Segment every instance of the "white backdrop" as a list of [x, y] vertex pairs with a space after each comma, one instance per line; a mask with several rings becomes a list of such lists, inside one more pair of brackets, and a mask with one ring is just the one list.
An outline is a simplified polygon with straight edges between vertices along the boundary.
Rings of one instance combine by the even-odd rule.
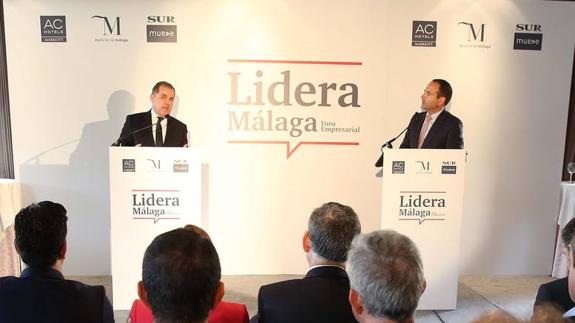
[[[117, 138], [126, 114], [149, 109], [149, 90], [156, 81], [167, 80], [176, 86], [177, 100], [173, 115], [188, 124], [191, 144], [203, 151], [206, 179], [203, 224], [215, 241], [225, 274], [304, 273], [306, 266], [300, 241], [311, 211], [325, 201], [336, 201], [351, 205], [359, 214], [364, 233], [379, 227], [381, 182], [373, 165], [382, 143], [402, 130], [420, 104], [419, 96], [430, 78], [447, 78], [455, 89], [450, 111], [463, 120], [468, 156], [460, 264], [462, 273], [503, 274], [549, 274], [551, 266], [575, 37], [575, 3], [541, 1], [387, 1], [369, 0], [343, 3], [296, 1], [101, 1], [95, 4], [58, 1], [4, 0], [11, 110], [17, 180], [24, 185], [26, 202], [49, 199], [63, 203], [69, 210], [69, 252], [65, 268], [66, 275], [95, 275], [110, 274], [110, 245], [107, 146]], [[266, 121], [269, 112], [276, 118], [315, 118], [318, 130], [291, 137], [288, 131], [229, 130], [231, 114], [240, 119], [249, 112], [249, 128], [254, 129], [259, 111]], [[308, 108], [297, 105], [294, 92], [299, 83], [311, 83], [318, 92], [321, 83], [356, 84], [357, 107], [339, 107], [338, 97], [352, 90], [328, 90], [328, 106], [320, 106], [321, 94], [307, 94], [304, 99], [317, 102]], [[147, 16], [173, 16], [177, 29], [177, 43], [146, 43]], [[517, 23], [542, 25], [543, 50], [513, 50], [513, 38]], [[66, 16], [66, 43], [41, 42], [40, 16]], [[437, 47], [411, 47], [413, 21], [437, 21]], [[290, 106], [273, 106], [267, 97], [267, 87], [283, 78], [283, 71], [290, 71]], [[238, 97], [255, 96], [261, 80], [264, 104], [248, 106], [231, 105], [231, 73], [238, 73]], [[302, 145], [286, 159], [286, 144], [234, 144], [238, 141], [289, 141], [291, 149], [299, 142], [346, 142], [354, 145]], [[237, 59], [351, 62], [356, 65], [275, 63], [237, 63]], [[105, 35], [104, 21], [94, 15], [105, 16], [113, 23], [120, 16], [121, 35]], [[358, 132], [332, 133], [320, 130], [320, 121], [335, 122], [336, 127], [357, 128]], [[472, 23], [478, 39], [470, 39], [469, 27], [458, 22]], [[484, 23], [482, 43], [477, 32]], [[280, 84], [275, 93], [279, 98], [283, 88]]]

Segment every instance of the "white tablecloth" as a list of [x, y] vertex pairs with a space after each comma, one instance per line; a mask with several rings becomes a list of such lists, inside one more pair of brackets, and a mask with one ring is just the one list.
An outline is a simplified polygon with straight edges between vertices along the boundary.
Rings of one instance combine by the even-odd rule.
[[561, 232], [564, 227], [575, 215], [575, 183], [562, 182], [561, 187], [561, 191], [560, 208], [557, 220], [558, 229], [559, 229], [555, 251], [555, 255], [553, 265], [552, 276], [556, 278], [562, 278], [567, 276], [568, 260], [566, 256], [562, 252], [563, 244], [561, 240]]
[[22, 201], [20, 185], [12, 180], [6, 180], [2, 179], [0, 182], [0, 276], [14, 275], [19, 276], [20, 270], [20, 261], [13, 244], [14, 238], [14, 218], [16, 214], [21, 208]]

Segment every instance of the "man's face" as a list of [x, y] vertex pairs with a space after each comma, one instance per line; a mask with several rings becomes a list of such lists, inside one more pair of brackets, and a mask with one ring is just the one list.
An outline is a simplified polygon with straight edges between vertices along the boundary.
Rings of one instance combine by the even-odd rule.
[[152, 93], [150, 98], [154, 112], [160, 116], [164, 117], [171, 113], [174, 101], [175, 95], [175, 90], [163, 85], [159, 87], [159, 88], [157, 93]]
[[430, 82], [427, 86], [423, 92], [421, 96], [422, 103], [421, 108], [430, 113], [434, 113], [442, 109], [444, 105], [445, 99], [444, 97], [438, 98], [439, 84], [434, 82]]

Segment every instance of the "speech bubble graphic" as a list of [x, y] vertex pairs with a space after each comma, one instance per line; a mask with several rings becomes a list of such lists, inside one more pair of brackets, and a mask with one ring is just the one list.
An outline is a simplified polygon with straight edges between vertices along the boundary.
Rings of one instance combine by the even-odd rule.
[[[286, 145], [286, 159], [289, 159], [292, 154], [302, 145], [330, 145], [351, 146], [355, 146], [359, 145], [359, 142], [333, 142], [311, 141], [296, 141], [292, 142], [288, 141], [258, 140], [229, 140], [228, 143], [231, 144], [281, 144]], [[293, 149], [291, 148], [293, 145]]]

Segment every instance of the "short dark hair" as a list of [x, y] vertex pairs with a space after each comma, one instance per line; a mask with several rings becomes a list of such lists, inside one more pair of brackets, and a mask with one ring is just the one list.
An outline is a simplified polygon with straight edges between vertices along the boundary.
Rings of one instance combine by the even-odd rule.
[[[571, 244], [575, 235], [575, 218], [573, 218], [566, 224], [561, 233], [561, 238], [563, 243], [565, 247], [567, 247], [572, 254], [572, 255], [575, 260], [575, 254], [573, 254], [574, 250]], [[574, 265], [575, 267], [575, 262]]]
[[19, 250], [19, 253], [24, 263], [31, 267], [47, 268], [53, 266], [58, 258], [59, 253], [65, 242], [67, 233], [67, 210], [60, 204], [49, 201], [41, 201], [43, 202], [34, 203], [20, 210], [15, 218], [15, 242]]
[[204, 322], [214, 304], [214, 299], [221, 277], [221, 270], [218, 254], [210, 239], [202, 236], [194, 230], [180, 228], [158, 235], [147, 248], [144, 255], [142, 269], [142, 278], [144, 286], [154, 317], [160, 321]]
[[445, 99], [445, 106], [450, 102], [452, 95], [453, 92], [450, 83], [443, 79], [433, 79], [432, 82], [438, 83], [439, 87], [437, 97], [444, 97]]
[[175, 92], [175, 87], [174, 89], [173, 85], [166, 81], [160, 81], [153, 86], [152, 90], [152, 94], [154, 94], [158, 93], [161, 86], [164, 86], [170, 88]]
[[353, 238], [360, 233], [361, 228], [358, 217], [351, 207], [334, 202], [328, 202], [313, 211], [308, 222], [308, 231], [312, 249], [316, 253], [320, 256], [328, 260], [342, 262], [346, 260], [348, 251], [351, 245]]

